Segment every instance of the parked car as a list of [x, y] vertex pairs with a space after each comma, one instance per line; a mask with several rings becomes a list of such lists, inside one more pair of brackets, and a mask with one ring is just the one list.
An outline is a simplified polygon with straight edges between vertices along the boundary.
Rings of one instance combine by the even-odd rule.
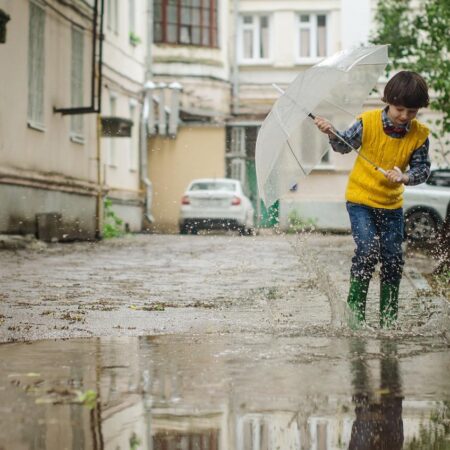
[[405, 232], [406, 238], [412, 241], [431, 240], [435, 238], [446, 217], [450, 212], [450, 168], [432, 170], [429, 178], [426, 183], [415, 186], [406, 186], [404, 193], [404, 200]]
[[206, 178], [192, 180], [188, 186], [181, 200], [181, 206], [179, 226], [181, 234], [197, 234], [199, 229], [229, 229], [238, 230], [241, 234], [246, 235], [253, 234], [254, 230], [254, 211], [250, 200], [244, 193], [240, 181], [232, 179], [220, 178]]

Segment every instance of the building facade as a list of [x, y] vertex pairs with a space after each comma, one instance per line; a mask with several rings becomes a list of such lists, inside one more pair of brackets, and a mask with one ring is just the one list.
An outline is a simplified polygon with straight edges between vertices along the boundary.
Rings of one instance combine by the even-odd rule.
[[[227, 0], [198, 0], [192, 2], [153, 0], [153, 18], [152, 80], [154, 84], [153, 98], [154, 122], [150, 121], [150, 137], [148, 153], [149, 177], [153, 186], [153, 201], [154, 229], [168, 231], [178, 231], [178, 221], [181, 197], [188, 184], [193, 178], [225, 176], [226, 122], [230, 114], [231, 93], [230, 88], [230, 27], [231, 3]], [[179, 107], [179, 115], [174, 111]], [[179, 100], [173, 101], [176, 96]]]
[[[0, 195], [2, 206], [0, 213], [0, 233], [33, 234], [44, 240], [95, 239], [103, 234], [103, 205], [106, 197], [111, 200], [113, 210], [123, 221], [122, 227], [131, 231], [141, 231], [145, 220], [142, 213], [144, 201], [139, 174], [139, 119], [142, 107], [142, 95], [147, 66], [147, 29], [148, 13], [146, 0], [121, 1], [117, 0], [79, 0], [68, 3], [55, 0], [0, 0], [0, 9], [10, 17], [5, 42], [0, 45], [0, 57], [3, 62], [3, 81], [0, 91]], [[125, 124], [125, 131], [117, 128], [117, 124]]]
[[[101, 142], [101, 159], [102, 167], [100, 172], [101, 180], [106, 197], [111, 201], [113, 211], [123, 222], [124, 227], [127, 231], [140, 232], [147, 221], [143, 215], [144, 199], [140, 181], [140, 160], [139, 139], [140, 117], [142, 112], [143, 88], [148, 68], [147, 51], [148, 46], [147, 29], [151, 16], [147, 0], [131, 0], [126, 2], [118, 0], [105, 0], [102, 87], [102, 109], [101, 113], [103, 128]], [[120, 123], [126, 125], [127, 131], [123, 134], [114, 128], [109, 131], [108, 122], [115, 124]]]
[[16, 1], [2, 0], [0, 6], [11, 18], [8, 24], [6, 41], [0, 47], [3, 82], [0, 88], [0, 195], [2, 206], [0, 210], [0, 233], [35, 234], [44, 239], [63, 239], [94, 238], [97, 230], [96, 211], [98, 190], [96, 156], [96, 115], [63, 115], [54, 111], [59, 108], [78, 107], [86, 106], [90, 102], [89, 81], [91, 76], [90, 57], [93, 28], [93, 2], [78, 2], [74, 9], [53, 1], [46, 2], [23, 0]]
[[[0, 58], [10, 63], [4, 66], [4, 82], [0, 87], [0, 197], [4, 206], [0, 211], [0, 233], [35, 234], [44, 239], [91, 239], [102, 235], [105, 197], [116, 216], [122, 219], [122, 228], [134, 232], [144, 230], [177, 231], [181, 196], [189, 182], [196, 177], [229, 177], [241, 180], [246, 193], [253, 202], [259, 227], [279, 225], [287, 230], [292, 215], [322, 228], [349, 229], [344, 200], [345, 185], [356, 155], [328, 152], [313, 172], [268, 210], [260, 200], [256, 183], [255, 146], [259, 128], [279, 95], [273, 84], [285, 89], [300, 72], [342, 49], [368, 42], [378, 0], [194, 0], [190, 2], [179, 0], [77, 0], [70, 3], [53, 0], [0, 0], [0, 10], [9, 18], [5, 43], [0, 44]], [[381, 80], [377, 92], [370, 95], [362, 109], [381, 107], [380, 95], [385, 81]], [[426, 110], [420, 118], [424, 120], [432, 114]]]

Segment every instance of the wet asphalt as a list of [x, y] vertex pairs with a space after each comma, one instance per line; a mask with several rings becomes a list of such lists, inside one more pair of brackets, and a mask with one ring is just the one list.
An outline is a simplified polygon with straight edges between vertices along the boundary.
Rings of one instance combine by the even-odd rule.
[[0, 450], [19, 449], [285, 450], [366, 449], [425, 449], [449, 443], [450, 366], [448, 300], [430, 287], [426, 280], [435, 263], [425, 254], [408, 252], [400, 293], [399, 327], [393, 331], [378, 329], [378, 277], [376, 273], [369, 289], [367, 326], [358, 331], [346, 327], [345, 300], [353, 245], [351, 236], [304, 233], [297, 235], [270, 234], [247, 237], [226, 233], [200, 236], [138, 235], [96, 243], [57, 244], [1, 253], [0, 288]]
[[[351, 236], [310, 234], [290, 235], [266, 235], [243, 237], [228, 234], [189, 236], [167, 235], [137, 235], [95, 243], [53, 244], [39, 250], [3, 251], [0, 269], [0, 342], [61, 338], [101, 336], [132, 336], [192, 332], [219, 333], [251, 332], [255, 333], [342, 334], [340, 327], [344, 319], [344, 309], [353, 245]], [[401, 288], [399, 317], [402, 331], [407, 333], [428, 327], [435, 331], [437, 325], [442, 330], [444, 316], [438, 313], [446, 303], [417, 281], [417, 275], [423, 281], [422, 273], [433, 270], [433, 260], [421, 254], [406, 258], [405, 273]], [[374, 333], [378, 332], [378, 281], [376, 273], [369, 292], [368, 309], [368, 323]]]

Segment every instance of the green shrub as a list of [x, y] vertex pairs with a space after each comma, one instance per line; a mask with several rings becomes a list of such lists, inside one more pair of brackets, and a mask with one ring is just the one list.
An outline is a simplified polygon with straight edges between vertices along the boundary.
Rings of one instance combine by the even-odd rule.
[[104, 202], [104, 216], [103, 233], [103, 237], [107, 239], [124, 235], [123, 224], [123, 220], [116, 215], [112, 208], [112, 202], [109, 198], [105, 197]]
[[288, 217], [288, 223], [289, 229], [287, 231], [295, 233], [306, 231], [312, 231], [316, 228], [317, 220], [312, 218], [304, 218], [300, 216], [299, 212], [295, 209], [294, 209], [289, 212]]

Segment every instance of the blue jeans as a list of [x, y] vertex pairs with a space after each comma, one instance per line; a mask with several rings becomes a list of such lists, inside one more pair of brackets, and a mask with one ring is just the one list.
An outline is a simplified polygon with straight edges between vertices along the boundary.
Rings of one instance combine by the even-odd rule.
[[375, 208], [355, 203], [347, 202], [347, 208], [350, 218], [352, 234], [356, 245], [355, 254], [352, 260], [351, 277], [369, 282], [371, 278], [377, 262], [381, 262], [380, 278], [382, 282], [395, 284], [399, 282], [402, 276], [404, 261], [401, 247], [404, 234], [404, 225], [403, 212], [401, 208], [392, 210], [388, 209]]

